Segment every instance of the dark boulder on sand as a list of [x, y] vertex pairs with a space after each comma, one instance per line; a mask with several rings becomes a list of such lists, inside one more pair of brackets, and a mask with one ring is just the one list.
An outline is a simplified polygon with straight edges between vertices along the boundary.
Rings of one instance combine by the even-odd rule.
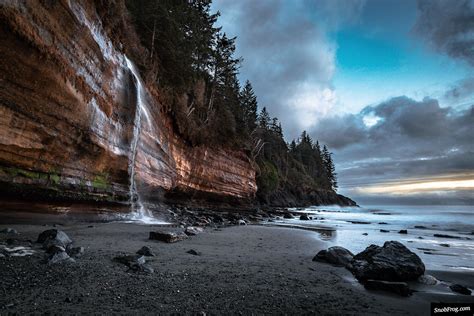
[[66, 233], [60, 230], [54, 229], [52, 229], [44, 231], [38, 235], [37, 243], [42, 243], [43, 245], [43, 249], [47, 250], [51, 247], [53, 246], [57, 247], [61, 247], [65, 249], [72, 244], [72, 241]]
[[120, 263], [129, 267], [129, 270], [135, 271], [139, 271], [149, 273], [153, 273], [154, 269], [145, 263], [145, 257], [141, 255], [125, 255], [123, 256], [118, 256], [113, 259], [113, 261]]
[[330, 263], [339, 266], [349, 267], [354, 255], [348, 250], [342, 247], [336, 246], [328, 248], [327, 250], [322, 250], [316, 254], [312, 261], [317, 261]]
[[188, 237], [184, 232], [180, 231], [156, 231], [154, 232], [150, 232], [149, 235], [149, 239], [151, 240], [155, 240], [162, 241], [168, 243], [172, 243], [176, 242], [181, 241], [188, 238]]
[[199, 252], [193, 249], [191, 249], [187, 251], [187, 253], [192, 255], [199, 256], [201, 255], [201, 252]]
[[368, 247], [362, 252], [354, 256], [352, 261], [350, 270], [359, 281], [364, 282], [368, 279], [401, 282], [415, 280], [419, 277], [424, 274], [425, 266], [420, 258], [401, 243], [396, 241], [386, 241], [382, 247], [376, 245], [372, 245]]
[[284, 219], [292, 219], [295, 217], [290, 213], [285, 213], [283, 216]]
[[402, 296], [407, 296], [411, 295], [412, 292], [409, 287], [407, 283], [403, 282], [395, 282], [376, 280], [368, 280], [364, 283], [364, 287], [369, 290], [379, 290], [392, 292]]
[[471, 295], [471, 290], [464, 286], [459, 284], [454, 284], [449, 287], [453, 292], [456, 292], [465, 295]]
[[402, 234], [407, 234], [408, 233], [407, 230], [401, 230], [397, 233]]

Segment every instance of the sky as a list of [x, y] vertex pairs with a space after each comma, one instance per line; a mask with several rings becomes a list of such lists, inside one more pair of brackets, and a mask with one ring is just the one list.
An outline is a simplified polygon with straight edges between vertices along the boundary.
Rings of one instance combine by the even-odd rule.
[[219, 23], [228, 35], [237, 37], [237, 55], [244, 59], [239, 76], [241, 81], [250, 80], [257, 95], [260, 107], [264, 106], [281, 121], [288, 141], [298, 137], [302, 130], [307, 130], [312, 137], [329, 146], [336, 163], [340, 193], [351, 197], [361, 204], [474, 204], [474, 61], [474, 0], [258, 0], [214, 0], [212, 9], [221, 13]]

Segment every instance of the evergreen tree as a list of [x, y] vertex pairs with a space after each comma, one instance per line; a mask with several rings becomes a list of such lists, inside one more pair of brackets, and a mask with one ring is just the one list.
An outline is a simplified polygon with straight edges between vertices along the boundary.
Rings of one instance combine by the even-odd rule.
[[254, 93], [251, 83], [247, 80], [243, 89], [241, 93], [241, 104], [243, 109], [244, 119], [245, 126], [249, 134], [253, 132], [257, 126], [257, 108], [258, 106], [257, 99]]
[[263, 107], [258, 117], [259, 125], [259, 127], [266, 130], [269, 129], [271, 120], [270, 117], [270, 116], [266, 108], [267, 107]]
[[337, 184], [337, 180], [335, 171], [335, 167], [334, 163], [332, 159], [332, 153], [329, 152], [328, 148], [324, 144], [322, 154], [323, 160], [326, 176], [333, 190], [336, 190], [338, 186]]

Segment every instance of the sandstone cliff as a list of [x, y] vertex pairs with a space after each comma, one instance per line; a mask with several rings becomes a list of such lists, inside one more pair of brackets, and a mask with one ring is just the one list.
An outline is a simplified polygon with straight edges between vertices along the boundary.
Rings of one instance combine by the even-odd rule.
[[162, 200], [176, 196], [216, 198], [226, 200], [252, 200], [256, 193], [255, 171], [246, 155], [242, 152], [213, 148], [188, 146], [173, 130], [171, 121], [158, 101], [155, 88], [144, 83], [118, 41], [112, 41], [105, 29], [94, 4], [86, 1], [19, 1], [4, 1], [0, 13], [0, 186], [3, 194], [19, 194], [50, 198], [98, 200], [108, 201], [127, 200], [132, 186], [149, 199]]

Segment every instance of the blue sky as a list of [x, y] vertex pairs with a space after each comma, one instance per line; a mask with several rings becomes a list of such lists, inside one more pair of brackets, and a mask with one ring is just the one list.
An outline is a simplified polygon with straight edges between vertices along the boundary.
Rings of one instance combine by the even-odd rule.
[[[328, 145], [333, 152], [339, 174], [340, 191], [365, 201], [371, 198], [367, 192], [387, 192], [372, 187], [407, 181], [431, 182], [448, 178], [461, 183], [474, 174], [474, 148], [469, 136], [474, 132], [474, 0], [302, 0], [292, 1], [276, 0], [244, 1], [214, 0], [213, 9], [221, 12], [220, 22], [224, 32], [237, 37], [237, 54], [245, 59], [239, 76], [242, 81], [249, 79], [254, 86], [260, 107], [266, 106], [270, 113], [281, 120], [287, 140], [295, 138], [305, 129], [312, 137]], [[399, 201], [431, 196], [440, 200], [448, 198], [455, 203], [474, 203], [474, 188], [456, 188], [451, 186], [445, 190], [441, 188], [428, 192], [403, 192], [396, 197]], [[386, 196], [392, 201], [394, 196]]]

